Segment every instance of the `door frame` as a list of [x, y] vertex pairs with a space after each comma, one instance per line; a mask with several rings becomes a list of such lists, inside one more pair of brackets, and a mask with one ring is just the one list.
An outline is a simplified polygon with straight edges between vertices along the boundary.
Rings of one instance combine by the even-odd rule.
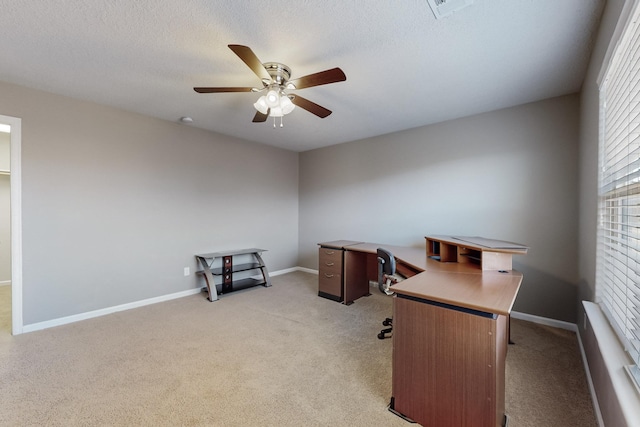
[[23, 308], [22, 267], [22, 208], [21, 155], [21, 119], [15, 117], [0, 115], [0, 123], [10, 125], [10, 192], [11, 214], [11, 263], [12, 309], [12, 335], [23, 334]]

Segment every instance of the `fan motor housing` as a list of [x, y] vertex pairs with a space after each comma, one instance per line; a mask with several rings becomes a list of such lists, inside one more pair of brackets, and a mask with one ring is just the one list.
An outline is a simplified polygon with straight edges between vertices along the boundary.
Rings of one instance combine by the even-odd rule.
[[263, 63], [263, 65], [266, 70], [271, 77], [274, 83], [281, 85], [285, 85], [291, 76], [291, 69], [286, 65], [280, 63], [274, 62]]

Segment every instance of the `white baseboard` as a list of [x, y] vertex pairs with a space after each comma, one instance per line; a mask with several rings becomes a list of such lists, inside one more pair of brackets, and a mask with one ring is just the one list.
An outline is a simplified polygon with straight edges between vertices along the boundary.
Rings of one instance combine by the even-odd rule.
[[517, 319], [528, 321], [530, 322], [544, 325], [572, 331], [577, 333], [578, 329], [576, 324], [568, 322], [543, 317], [515, 311], [511, 311], [511, 317]]
[[309, 273], [313, 274], [318, 275], [318, 270], [308, 269], [310, 268], [301, 267], [297, 266], [299, 267], [295, 267], [295, 271], [300, 271]]
[[0, 281], [0, 286], [9, 286], [13, 283], [12, 282], [11, 280], [6, 280], [4, 281]]
[[[118, 312], [141, 307], [188, 296], [202, 292], [200, 288], [189, 290], [129, 303], [97, 310], [60, 318], [50, 320], [31, 324], [23, 326], [23, 333], [27, 333], [63, 325], [106, 315]], [[313, 272], [313, 270], [306, 269], [298, 267], [291, 268], [280, 270], [270, 273], [270, 276], [276, 276], [296, 271], [302, 271]]]
[[97, 310], [37, 323], [23, 326], [23, 333], [27, 333], [50, 328], [89, 319], [144, 306], [180, 298], [199, 293], [201, 292], [201, 288], [197, 288], [157, 297], [120, 305]]
[[298, 271], [299, 267], [293, 267], [291, 268], [290, 268], [279, 270], [272, 272], [269, 273], [270, 278], [271, 277], [286, 274], [292, 272]]
[[578, 342], [582, 359], [587, 381], [591, 397], [594, 410], [597, 420], [599, 427], [605, 427], [595, 389], [585, 350], [580, 333], [577, 333]]

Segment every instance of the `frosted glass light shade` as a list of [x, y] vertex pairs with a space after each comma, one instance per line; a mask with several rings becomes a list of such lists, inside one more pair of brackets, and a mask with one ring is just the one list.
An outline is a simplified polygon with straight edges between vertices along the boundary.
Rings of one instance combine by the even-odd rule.
[[271, 108], [273, 108], [279, 106], [280, 102], [280, 97], [279, 93], [275, 90], [269, 90], [266, 96], [266, 104]]
[[269, 107], [267, 104], [265, 96], [261, 96], [254, 104], [254, 106], [259, 112], [263, 114], [267, 114]]
[[280, 102], [280, 106], [284, 115], [291, 113], [295, 107], [295, 106], [292, 102], [287, 96], [282, 96]]

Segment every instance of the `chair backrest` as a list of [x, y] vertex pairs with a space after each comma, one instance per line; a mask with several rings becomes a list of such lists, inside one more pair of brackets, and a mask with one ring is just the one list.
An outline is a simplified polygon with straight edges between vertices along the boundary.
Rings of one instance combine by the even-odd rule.
[[394, 257], [392, 253], [387, 250], [382, 248], [377, 248], [377, 256], [379, 261], [382, 265], [382, 272], [385, 274], [391, 275], [395, 274], [396, 266]]
[[396, 267], [395, 259], [392, 253], [387, 250], [382, 248], [377, 248], [378, 270], [378, 286], [381, 292], [385, 293], [387, 295], [393, 295], [393, 291], [390, 290], [390, 285], [396, 281], [390, 278], [395, 275]]

